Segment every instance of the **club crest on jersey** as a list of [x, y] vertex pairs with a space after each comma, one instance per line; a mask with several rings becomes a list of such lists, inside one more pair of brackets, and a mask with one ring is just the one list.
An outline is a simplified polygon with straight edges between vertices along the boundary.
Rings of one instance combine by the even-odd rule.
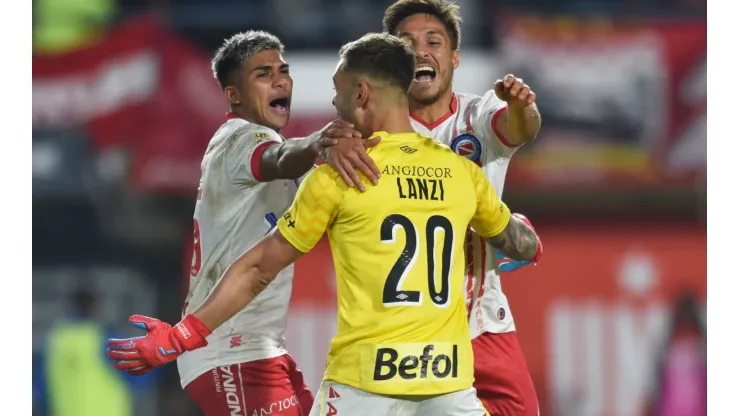
[[452, 142], [450, 146], [453, 151], [459, 155], [467, 158], [481, 167], [482, 145], [478, 138], [473, 135], [465, 132], [464, 134], [458, 135]]

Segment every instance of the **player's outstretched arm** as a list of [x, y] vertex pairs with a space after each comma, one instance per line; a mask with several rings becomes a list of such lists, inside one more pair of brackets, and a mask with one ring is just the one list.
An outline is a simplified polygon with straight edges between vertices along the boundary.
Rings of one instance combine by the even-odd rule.
[[295, 261], [304, 253], [308, 252], [317, 244], [335, 216], [335, 211], [341, 202], [343, 194], [330, 176], [328, 167], [321, 167], [312, 171], [301, 184], [293, 203], [286, 213], [278, 220], [275, 231], [237, 259], [229, 266], [207, 299], [192, 315], [211, 330], [215, 329], [249, 304], [276, 276], [283, 269]]
[[157, 319], [135, 315], [128, 320], [135, 326], [148, 332], [146, 336], [124, 339], [108, 339], [107, 357], [115, 361], [116, 368], [134, 375], [145, 374], [155, 367], [169, 363], [185, 352], [206, 346], [208, 337], [213, 331], [247, 305], [272, 281], [279, 272], [317, 244], [335, 217], [344, 194], [328, 172], [329, 168], [320, 167], [309, 174], [300, 186], [293, 204], [278, 221], [275, 231], [234, 261], [227, 269], [205, 302], [194, 312], [186, 316], [174, 327]]
[[217, 328], [245, 307], [272, 282], [280, 271], [297, 260], [303, 253], [298, 250], [289, 242], [285, 239], [279, 229], [275, 231], [241, 256], [228, 267], [211, 293], [201, 306], [192, 313], [197, 318], [211, 330]]
[[132, 375], [144, 375], [154, 368], [173, 361], [185, 352], [204, 347], [208, 344], [207, 337], [217, 328], [244, 307], [274, 279], [278, 272], [297, 259], [302, 253], [297, 250], [277, 231], [263, 240], [236, 260], [226, 271], [206, 301], [192, 314], [187, 315], [174, 326], [153, 318], [137, 315], [130, 317], [129, 322], [138, 328], [148, 331], [146, 336], [123, 339], [108, 339], [107, 356], [115, 362], [115, 367]]
[[366, 147], [374, 146], [380, 140], [362, 140], [361, 135], [354, 129], [352, 125], [336, 119], [320, 130], [306, 137], [287, 140], [279, 145], [267, 148], [262, 155], [260, 163], [260, 172], [264, 181], [269, 181], [277, 179], [297, 179], [304, 175], [314, 164], [319, 155], [336, 170], [349, 186], [356, 186], [361, 192], [365, 190], [364, 185], [355, 171], [356, 169], [363, 173], [372, 183], [376, 184], [380, 173], [373, 161], [367, 154]]
[[502, 79], [497, 80], [494, 87], [496, 96], [507, 103], [506, 109], [500, 117], [496, 118], [494, 128], [503, 135], [507, 143], [513, 146], [519, 146], [535, 138], [541, 128], [541, 116], [535, 103], [535, 94], [523, 80], [509, 73]]
[[502, 233], [486, 239], [492, 246], [498, 249], [509, 258], [518, 261], [531, 261], [536, 263], [542, 253], [542, 248], [540, 240], [530, 222], [522, 214], [512, 214], [508, 223]]

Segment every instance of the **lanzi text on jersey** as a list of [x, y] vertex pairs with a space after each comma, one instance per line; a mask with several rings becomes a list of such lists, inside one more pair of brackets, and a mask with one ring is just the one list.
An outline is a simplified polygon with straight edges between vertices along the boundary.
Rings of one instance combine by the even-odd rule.
[[396, 179], [399, 196], [400, 199], [413, 199], [439, 201], [444, 201], [444, 187], [442, 179], [437, 179], [405, 178], [397, 177]]
[[398, 191], [399, 199], [412, 199], [438, 201], [444, 201], [444, 188], [443, 179], [452, 177], [450, 168], [445, 168], [422, 166], [398, 165], [387, 165], [383, 167], [382, 174], [387, 175], [396, 176], [396, 180]]

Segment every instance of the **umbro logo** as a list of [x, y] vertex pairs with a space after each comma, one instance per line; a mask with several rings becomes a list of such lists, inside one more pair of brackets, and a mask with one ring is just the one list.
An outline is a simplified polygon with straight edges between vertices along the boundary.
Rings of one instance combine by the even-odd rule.
[[289, 228], [295, 228], [295, 220], [293, 220], [290, 213], [288, 212], [287, 212], [283, 215], [283, 219], [287, 222]]
[[405, 145], [400, 148], [404, 153], [411, 154], [417, 151], [417, 149], [414, 149], [408, 146], [409, 145]]

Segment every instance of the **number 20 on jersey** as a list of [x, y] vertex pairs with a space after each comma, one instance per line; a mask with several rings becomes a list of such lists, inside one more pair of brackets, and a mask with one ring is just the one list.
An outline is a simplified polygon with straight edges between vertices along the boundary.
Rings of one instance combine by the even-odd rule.
[[[385, 307], [400, 306], [417, 306], [422, 304], [421, 292], [402, 289], [404, 281], [411, 270], [416, 264], [420, 248], [418, 242], [418, 231], [415, 224], [406, 216], [399, 214], [393, 214], [386, 217], [381, 224], [380, 237], [383, 244], [392, 244], [396, 242], [396, 232], [402, 228], [406, 236], [406, 242], [401, 254], [392, 267], [385, 282], [383, 293], [383, 303]], [[430, 217], [426, 223], [424, 248], [426, 252], [427, 262], [427, 281], [430, 299], [437, 307], [448, 307], [450, 295], [450, 274], [453, 244], [453, 235], [454, 231], [451, 223], [446, 217], [435, 215]], [[443, 239], [441, 265], [435, 250], [435, 241], [438, 230], [443, 232]], [[435, 283], [436, 269], [441, 266], [441, 286], [438, 291]]]

